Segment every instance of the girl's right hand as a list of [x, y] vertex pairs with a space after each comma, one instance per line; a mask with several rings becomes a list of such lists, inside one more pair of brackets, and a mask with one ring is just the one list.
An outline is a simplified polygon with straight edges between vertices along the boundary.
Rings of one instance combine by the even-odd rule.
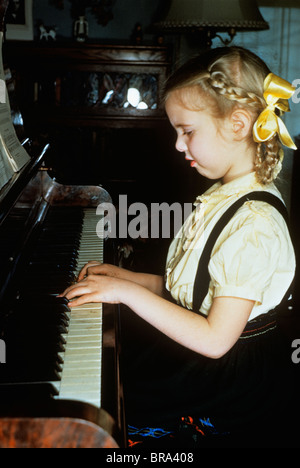
[[77, 280], [78, 282], [80, 281], [90, 274], [107, 276], [126, 279], [125, 278], [125, 274], [121, 275], [126, 271], [121, 268], [110, 264], [101, 263], [96, 261], [90, 261], [83, 267], [78, 276]]
[[125, 269], [121, 267], [110, 264], [102, 263], [95, 261], [89, 261], [83, 268], [80, 272], [78, 276], [77, 281], [79, 282], [90, 275], [100, 275], [123, 280], [130, 281], [144, 287], [148, 289], [157, 295], [162, 296], [165, 294], [164, 281], [163, 277], [158, 275], [139, 273], [129, 270]]

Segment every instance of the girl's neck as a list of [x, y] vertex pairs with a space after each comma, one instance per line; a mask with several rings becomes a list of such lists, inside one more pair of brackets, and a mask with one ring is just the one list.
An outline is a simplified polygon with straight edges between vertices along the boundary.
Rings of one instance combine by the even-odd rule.
[[234, 174], [231, 174], [227, 176], [225, 175], [221, 180], [221, 182], [223, 185], [232, 181], [236, 179], [244, 176], [253, 172], [254, 172], [254, 168], [252, 164], [252, 167], [247, 170], [242, 171]]
[[227, 173], [222, 177], [221, 182], [223, 184], [225, 184], [250, 173], [254, 172], [254, 164], [256, 152], [256, 147], [253, 145], [249, 146], [246, 144], [241, 142], [240, 146], [232, 150], [236, 155], [232, 158], [235, 162]]

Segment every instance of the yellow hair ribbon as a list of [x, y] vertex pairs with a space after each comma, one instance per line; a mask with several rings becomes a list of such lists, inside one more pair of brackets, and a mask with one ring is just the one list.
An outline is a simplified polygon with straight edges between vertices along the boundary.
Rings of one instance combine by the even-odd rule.
[[295, 88], [287, 81], [271, 73], [266, 78], [264, 82], [264, 96], [267, 106], [261, 113], [254, 125], [253, 132], [254, 141], [260, 143], [271, 139], [277, 133], [281, 142], [286, 146], [293, 149], [297, 149], [286, 127], [281, 118], [276, 115], [275, 109], [279, 109], [281, 113], [290, 111], [288, 100], [295, 93]]

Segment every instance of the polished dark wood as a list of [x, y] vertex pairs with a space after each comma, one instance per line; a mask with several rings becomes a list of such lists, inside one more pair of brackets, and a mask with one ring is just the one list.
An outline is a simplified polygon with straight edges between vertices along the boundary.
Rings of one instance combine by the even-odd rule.
[[[40, 391], [34, 391], [30, 396], [24, 387], [23, 399], [15, 401], [13, 407], [8, 400], [0, 403], [1, 416], [0, 421], [0, 448], [118, 448], [119, 444], [115, 441], [120, 437], [116, 423], [110, 415], [103, 409], [97, 409], [91, 405], [73, 401], [56, 401], [45, 398], [45, 389], [41, 386]], [[9, 390], [13, 396], [17, 396], [17, 392], [12, 386]]]
[[[5, 61], [17, 74], [19, 101], [24, 117], [28, 122], [39, 124], [39, 118], [53, 126], [108, 127], [118, 128], [125, 127], [148, 127], [160, 125], [166, 118], [160, 95], [170, 67], [170, 52], [167, 47], [157, 46], [151, 46], [107, 45], [86, 43], [82, 44], [72, 43], [56, 43], [49, 45], [36, 42], [28, 42], [8, 41], [4, 47], [4, 53]], [[83, 74], [89, 79], [95, 74], [102, 78], [104, 74], [115, 77], [116, 74], [130, 80], [129, 76], [152, 77], [157, 88], [157, 102], [155, 108], [137, 109], [131, 106], [125, 107], [105, 105], [100, 102], [90, 105], [78, 102], [67, 106], [63, 94], [63, 87], [67, 80], [68, 92], [77, 80], [82, 80]], [[97, 92], [102, 99], [106, 90], [104, 85], [100, 82]], [[87, 82], [80, 82], [78, 94], [82, 93], [83, 88], [87, 86]], [[119, 84], [112, 83], [117, 89]]]
[[0, 448], [117, 448], [119, 447], [113, 438], [99, 426], [83, 420], [69, 418], [5, 418], [1, 420], [0, 431]]
[[4, 186], [0, 192], [0, 226], [4, 221], [12, 208], [18, 200], [20, 196], [26, 188], [27, 184], [31, 183], [33, 177], [37, 172], [42, 162], [46, 152], [49, 146], [47, 144], [40, 153], [35, 157], [28, 161], [25, 168], [21, 171], [14, 174], [10, 181]]

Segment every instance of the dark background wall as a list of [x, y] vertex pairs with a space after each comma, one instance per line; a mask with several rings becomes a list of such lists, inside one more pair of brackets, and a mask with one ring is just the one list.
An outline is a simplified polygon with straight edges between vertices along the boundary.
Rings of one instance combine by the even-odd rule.
[[[112, 10], [113, 18], [106, 26], [99, 25], [94, 15], [88, 9], [86, 17], [89, 23], [89, 38], [99, 40], [106, 40], [110, 39], [122, 41], [129, 40], [136, 23], [141, 23], [144, 33], [144, 39], [150, 42], [153, 38], [154, 34], [148, 30], [149, 27], [164, 7], [165, 0], [115, 0]], [[71, 15], [71, 4], [69, 0], [64, 0], [64, 9], [60, 10], [49, 3], [49, 0], [34, 0], [33, 5], [33, 17], [35, 25], [38, 20], [42, 20], [46, 26], [57, 26], [57, 37], [67, 38], [71, 38], [73, 33], [73, 21]]]

